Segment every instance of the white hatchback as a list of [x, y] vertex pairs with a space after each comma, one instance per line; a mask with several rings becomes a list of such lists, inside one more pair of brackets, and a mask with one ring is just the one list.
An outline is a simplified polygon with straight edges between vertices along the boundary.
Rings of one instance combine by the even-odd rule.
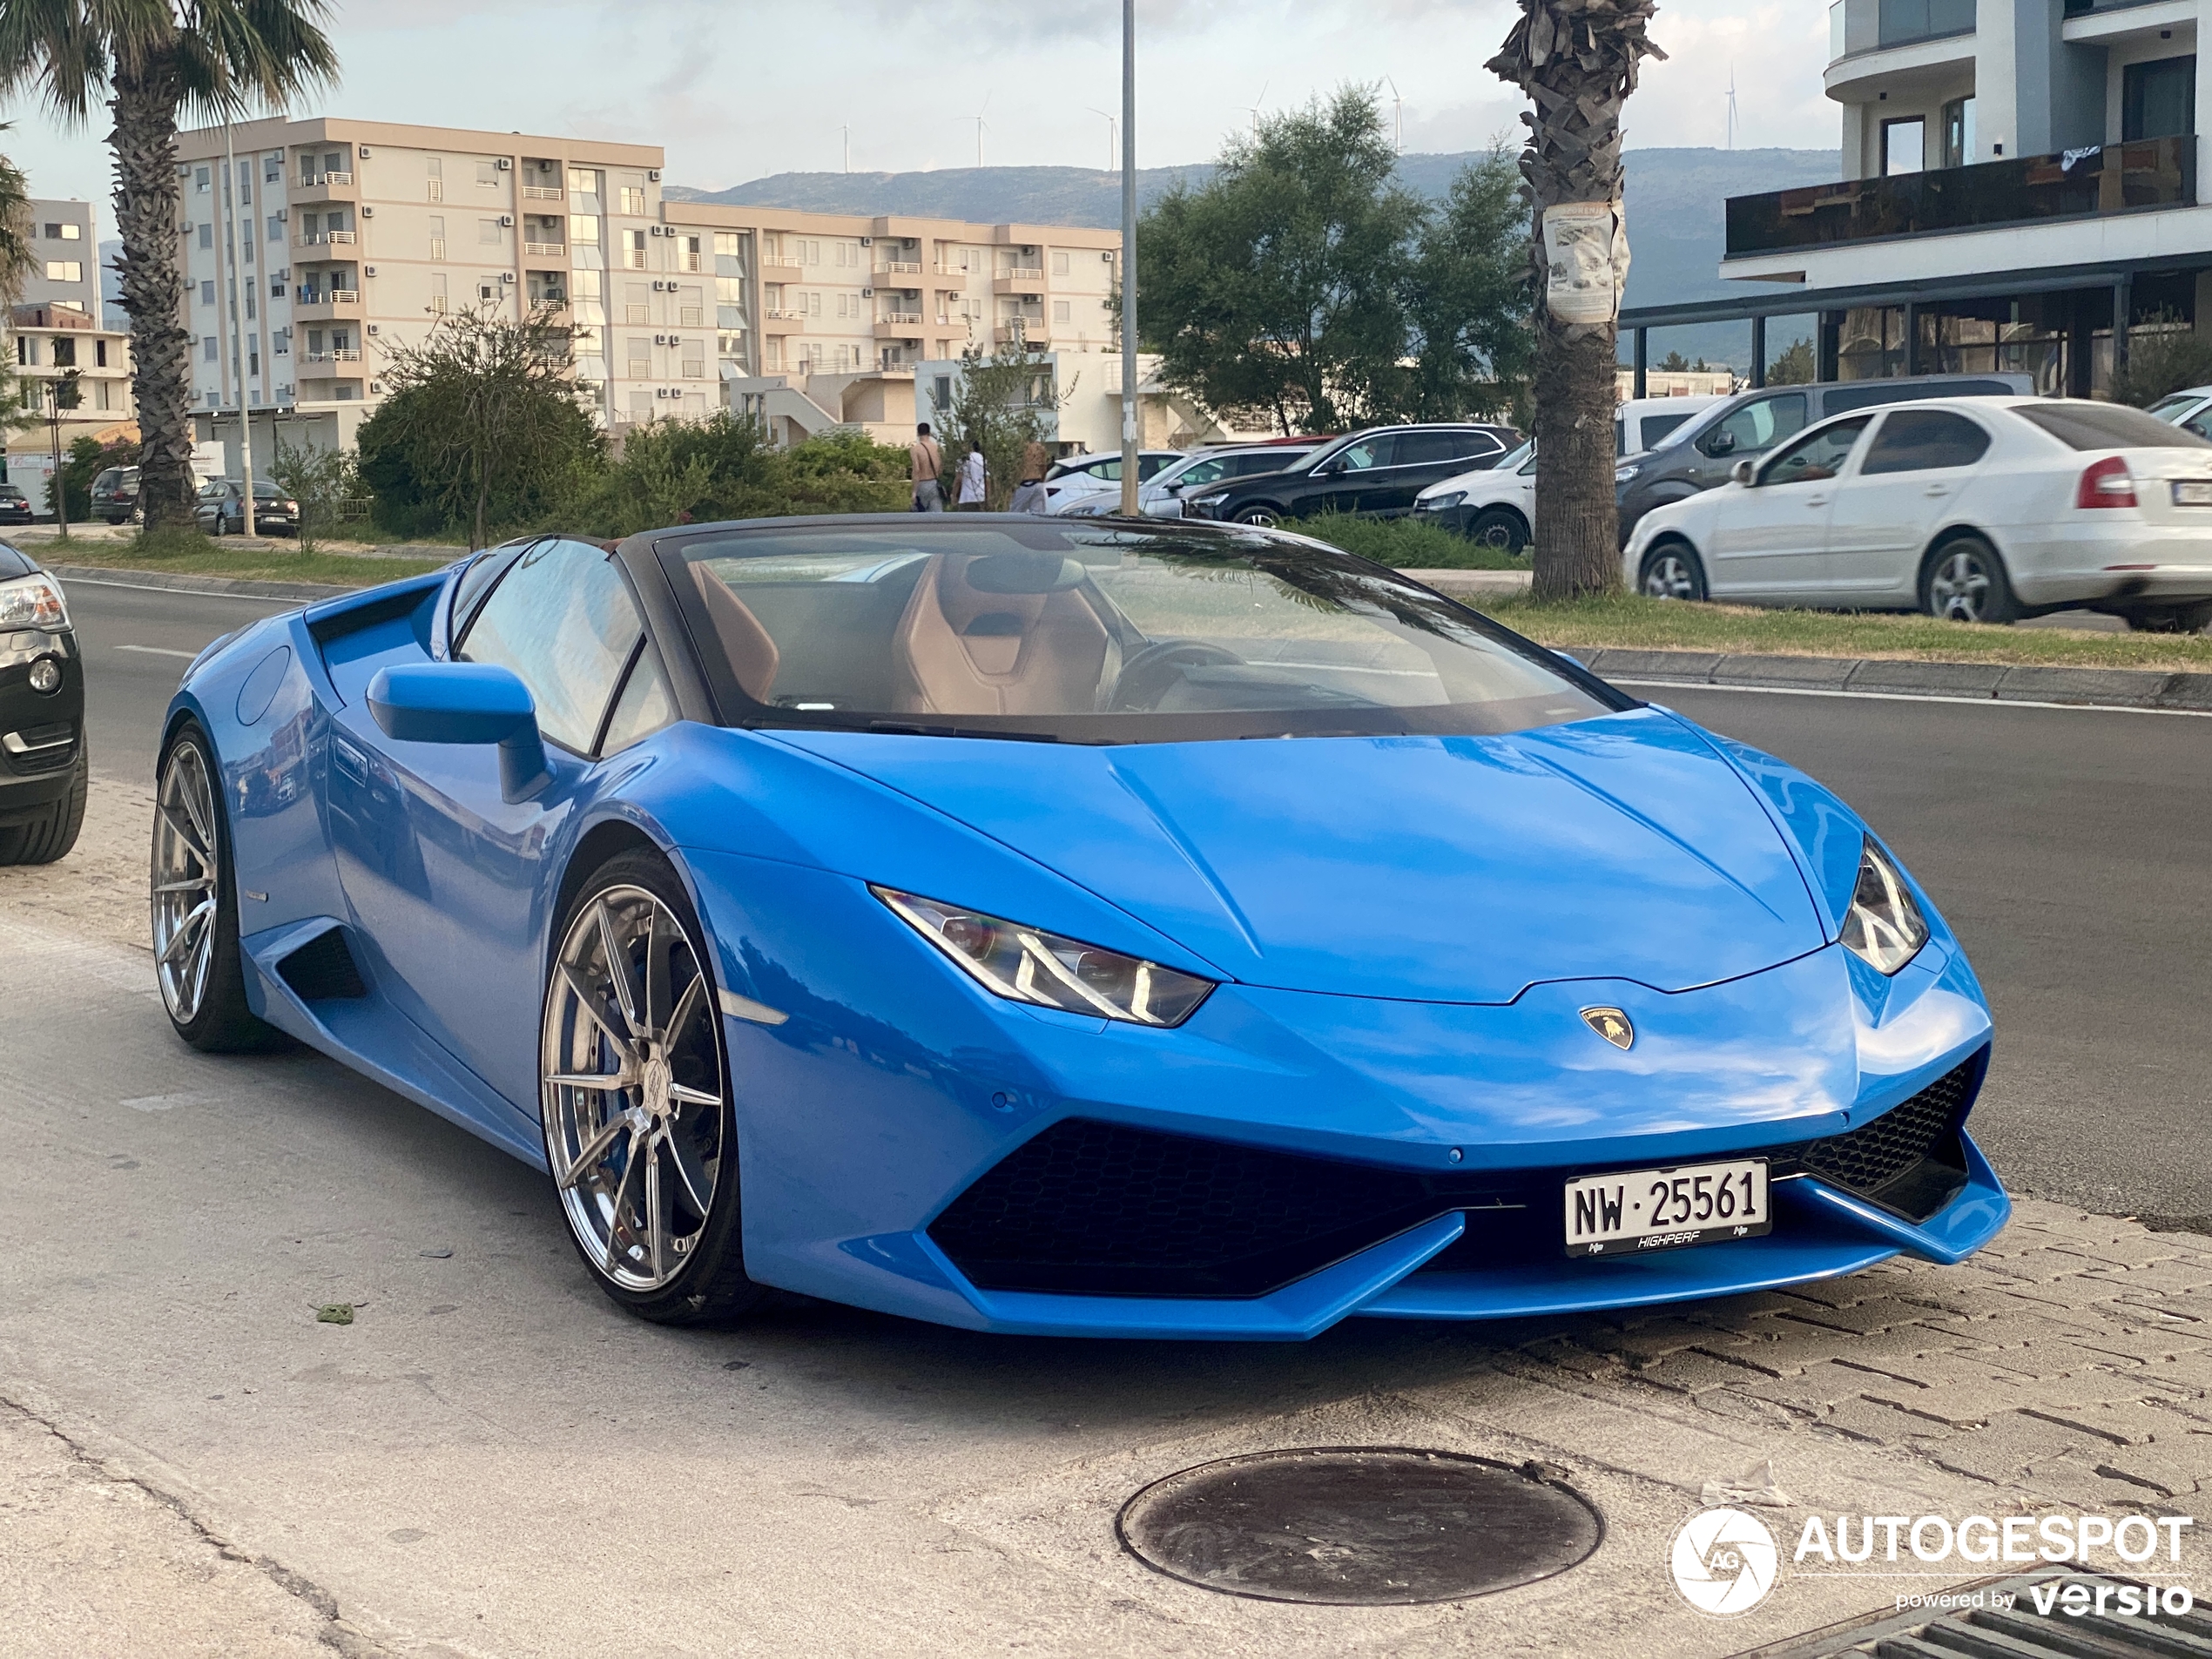
[[1416, 521], [1449, 529], [1483, 546], [1512, 555], [1524, 552], [1530, 540], [1534, 516], [1535, 460], [1534, 442], [1525, 442], [1490, 466], [1454, 475], [1421, 490], [1412, 509]]
[[2193, 631], [2212, 625], [2212, 442], [2128, 407], [2079, 400], [1979, 397], [1907, 401], [1836, 416], [1737, 469], [1729, 484], [1652, 510], [1639, 521], [1622, 554], [1625, 580], [1650, 597], [1869, 610], [1916, 610], [1962, 620], [2001, 623], [2046, 611], [2082, 607], [2120, 616], [2136, 630]]

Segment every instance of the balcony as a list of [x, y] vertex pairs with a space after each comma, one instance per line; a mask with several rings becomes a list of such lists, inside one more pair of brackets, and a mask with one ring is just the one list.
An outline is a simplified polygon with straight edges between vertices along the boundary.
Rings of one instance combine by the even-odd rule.
[[923, 266], [918, 261], [890, 261], [879, 267], [875, 273], [878, 277], [893, 276], [921, 275], [923, 272]]
[[1040, 293], [1044, 291], [1045, 272], [1042, 267], [1014, 267], [998, 272], [993, 279], [992, 290], [995, 295], [1010, 295]]
[[352, 230], [329, 230], [301, 233], [293, 238], [293, 246], [302, 248], [327, 246], [350, 246], [357, 244], [358, 233]]
[[1049, 327], [1040, 320], [1030, 319], [1018, 323], [1010, 321], [999, 323], [993, 329], [993, 341], [999, 345], [1023, 345], [1033, 350], [1049, 350]]
[[360, 303], [360, 291], [350, 289], [321, 289], [303, 286], [295, 290], [294, 322], [320, 320], [357, 314]]
[[354, 174], [348, 171], [302, 173], [292, 189], [289, 199], [295, 205], [309, 205], [327, 201], [352, 201], [356, 196]]
[[802, 334], [805, 330], [805, 317], [801, 313], [777, 308], [765, 308], [763, 313], [763, 333], [769, 335], [786, 335]]
[[1731, 259], [1811, 248], [2124, 213], [2190, 205], [2195, 201], [2195, 138], [2175, 136], [2092, 149], [1729, 199], [1725, 254]]
[[524, 199], [555, 201], [558, 202], [565, 199], [567, 192], [560, 186], [526, 184], [521, 187]]
[[875, 338], [898, 340], [919, 339], [924, 321], [923, 314], [918, 312], [892, 312], [880, 314], [874, 321], [873, 333]]
[[566, 257], [567, 245], [563, 242], [550, 242], [524, 241], [523, 251], [527, 256], [559, 259]]
[[1879, 0], [1878, 19], [1879, 48], [1885, 49], [1976, 30], [1976, 0]]
[[357, 362], [361, 361], [361, 352], [355, 348], [335, 348], [328, 351], [303, 353], [299, 360], [303, 366], [312, 367], [341, 362]]
[[773, 260], [762, 262], [759, 272], [760, 280], [765, 285], [798, 284], [806, 280], [805, 270], [800, 266]]

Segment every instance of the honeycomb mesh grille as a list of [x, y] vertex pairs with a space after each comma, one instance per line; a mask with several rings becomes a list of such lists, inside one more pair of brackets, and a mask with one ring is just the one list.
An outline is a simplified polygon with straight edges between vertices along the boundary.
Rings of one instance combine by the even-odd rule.
[[1972, 1092], [1976, 1062], [1970, 1060], [1892, 1109], [1855, 1130], [1806, 1144], [1797, 1156], [1805, 1171], [1863, 1195], [1872, 1195], [1932, 1157], [1948, 1152], [1950, 1139]]

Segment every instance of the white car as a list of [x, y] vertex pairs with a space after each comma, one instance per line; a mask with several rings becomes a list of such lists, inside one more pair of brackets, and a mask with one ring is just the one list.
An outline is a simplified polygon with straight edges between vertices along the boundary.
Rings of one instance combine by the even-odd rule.
[[1757, 459], [1739, 462], [1729, 483], [1650, 511], [1638, 522], [1623, 553], [1624, 578], [1651, 597], [1873, 610], [1918, 610], [1960, 620], [2000, 623], [2059, 609], [2086, 608], [2121, 616], [2135, 630], [2195, 631], [2212, 624], [2212, 442], [2133, 408], [2083, 400], [1979, 397], [1906, 401], [1831, 417]]
[[1416, 521], [1454, 530], [1482, 546], [1516, 556], [1526, 550], [1531, 538], [1534, 509], [1536, 460], [1532, 440], [1501, 457], [1494, 466], [1458, 475], [1423, 489], [1412, 509]]
[[[1184, 492], [1225, 479], [1251, 476], [1285, 469], [1320, 447], [1323, 440], [1316, 439], [1305, 445], [1286, 443], [1209, 448], [1187, 455], [1139, 482], [1139, 511], [1146, 516], [1182, 517]], [[1111, 516], [1121, 511], [1118, 483], [1113, 489], [1082, 497], [1055, 511], [1070, 516]]]
[[[1044, 483], [1048, 514], [1059, 514], [1078, 501], [1095, 495], [1109, 493], [1119, 496], [1122, 459], [1118, 450], [1070, 456], [1057, 462], [1048, 471]], [[1184, 456], [1180, 450], [1140, 451], [1139, 462], [1139, 486]]]
[[1617, 405], [1615, 422], [1616, 457], [1639, 454], [1657, 448], [1693, 415], [1707, 408], [1727, 400], [1720, 395], [1697, 395], [1629, 399]]
[[2148, 412], [2155, 417], [2212, 439], [2212, 385], [2189, 388], [2172, 394], [2149, 407]]

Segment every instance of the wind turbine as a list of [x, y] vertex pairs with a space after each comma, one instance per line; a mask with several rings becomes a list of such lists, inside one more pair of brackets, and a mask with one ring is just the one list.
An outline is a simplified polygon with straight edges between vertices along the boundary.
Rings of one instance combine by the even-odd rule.
[[1386, 75], [1385, 78], [1392, 91], [1395, 118], [1395, 152], [1400, 157], [1403, 153], [1403, 122], [1402, 118], [1404, 100], [1395, 85], [1393, 79]]
[[1253, 106], [1244, 106], [1251, 118], [1251, 136], [1256, 141], [1258, 134], [1258, 119], [1264, 103], [1265, 94], [1270, 82], [1264, 82], [1258, 98]]
[[1734, 78], [1734, 69], [1731, 62], [1730, 83], [1727, 94], [1727, 148], [1732, 151], [1734, 137], [1737, 123], [1737, 93]]
[[840, 130], [843, 136], [843, 171], [846, 173], [850, 173], [850, 125], [842, 125]]
[[983, 104], [974, 117], [961, 118], [971, 118], [976, 123], [976, 165], [980, 169], [984, 165], [983, 138], [986, 124], [983, 113], [987, 111], [990, 94], [988, 91]]
[[1109, 111], [1092, 106], [1086, 106], [1090, 112], [1099, 114], [1106, 120], [1109, 126], [1109, 172], [1114, 171], [1119, 165], [1118, 118]]

